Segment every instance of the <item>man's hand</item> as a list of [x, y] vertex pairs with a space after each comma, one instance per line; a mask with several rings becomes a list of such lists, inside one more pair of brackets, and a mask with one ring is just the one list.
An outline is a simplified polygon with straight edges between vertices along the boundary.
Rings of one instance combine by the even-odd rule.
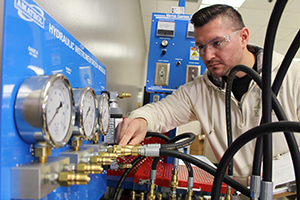
[[130, 143], [128, 144], [132, 145], [139, 144], [144, 138], [147, 132], [147, 125], [148, 125], [146, 120], [142, 118], [138, 118], [134, 119], [124, 118], [123, 121], [118, 124], [117, 131], [117, 141], [120, 145], [125, 146], [130, 140]]

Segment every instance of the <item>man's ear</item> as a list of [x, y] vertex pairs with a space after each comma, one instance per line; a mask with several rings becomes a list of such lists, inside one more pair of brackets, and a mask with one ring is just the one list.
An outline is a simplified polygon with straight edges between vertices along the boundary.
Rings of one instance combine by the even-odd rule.
[[240, 42], [241, 41], [243, 46], [246, 47], [249, 41], [249, 37], [250, 37], [249, 33], [249, 29], [245, 27], [241, 29], [239, 34], [240, 38]]

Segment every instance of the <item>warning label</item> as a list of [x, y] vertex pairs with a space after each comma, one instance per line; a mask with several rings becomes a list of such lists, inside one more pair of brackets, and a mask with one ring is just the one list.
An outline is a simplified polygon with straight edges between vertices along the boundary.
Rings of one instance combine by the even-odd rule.
[[196, 49], [197, 48], [191, 47], [190, 50], [190, 60], [199, 60], [199, 54]]

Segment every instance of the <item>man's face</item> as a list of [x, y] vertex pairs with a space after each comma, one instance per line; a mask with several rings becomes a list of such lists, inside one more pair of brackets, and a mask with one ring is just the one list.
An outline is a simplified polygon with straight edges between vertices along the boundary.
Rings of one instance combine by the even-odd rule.
[[[224, 21], [220, 16], [201, 27], [195, 28], [194, 33], [195, 37], [196, 45], [204, 47], [204, 54], [199, 53], [206, 67], [211, 73], [215, 77], [221, 77], [228, 74], [232, 68], [241, 62], [242, 57], [243, 49], [239, 40], [239, 31], [234, 32], [235, 30], [228, 28], [224, 28], [229, 26], [224, 25]], [[225, 44], [219, 49], [213, 47], [217, 44], [221, 42], [222, 40]], [[230, 40], [229, 42], [224, 40], [225, 36], [229, 36]]]

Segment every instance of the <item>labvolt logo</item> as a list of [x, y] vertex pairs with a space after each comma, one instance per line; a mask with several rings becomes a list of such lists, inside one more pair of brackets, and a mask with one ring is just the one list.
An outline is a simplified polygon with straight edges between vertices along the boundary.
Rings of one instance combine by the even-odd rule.
[[41, 27], [44, 28], [45, 20], [44, 15], [44, 11], [39, 7], [35, 5], [31, 5], [29, 4], [24, 0], [15, 0], [14, 2], [14, 6], [18, 11], [18, 15], [23, 19], [27, 21], [32, 21], [34, 22]]

